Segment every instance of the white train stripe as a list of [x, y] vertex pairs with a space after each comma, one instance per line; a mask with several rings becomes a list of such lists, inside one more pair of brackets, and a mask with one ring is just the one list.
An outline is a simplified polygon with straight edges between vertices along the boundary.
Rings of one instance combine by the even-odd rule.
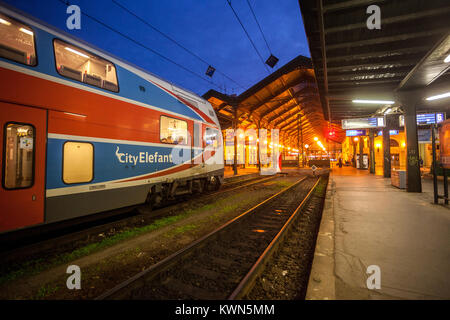
[[[142, 107], [172, 115], [183, 118], [195, 121], [203, 121], [188, 116], [147, 104], [120, 96], [111, 94], [103, 91], [88, 87], [80, 83], [77, 83], [62, 79], [43, 73], [33, 70], [28, 69], [20, 66], [14, 65], [0, 60], [0, 67], [22, 73], [27, 74], [39, 78], [47, 80], [86, 91], [105, 96], [113, 99], [123, 101], [131, 104], [138, 105]], [[188, 106], [187, 106], [191, 111], [197, 114], [201, 118], [202, 118], [197, 112]]]
[[95, 142], [99, 142], [115, 144], [126, 144], [130, 145], [149, 146], [159, 147], [172, 148], [181, 146], [186, 148], [190, 148], [198, 150], [205, 149], [201, 147], [194, 147], [187, 145], [176, 145], [170, 144], [156, 143], [137, 141], [127, 140], [113, 139], [93, 137], [85, 136], [69, 135], [53, 133], [48, 133], [48, 138], [63, 140], [73, 140], [80, 141]]

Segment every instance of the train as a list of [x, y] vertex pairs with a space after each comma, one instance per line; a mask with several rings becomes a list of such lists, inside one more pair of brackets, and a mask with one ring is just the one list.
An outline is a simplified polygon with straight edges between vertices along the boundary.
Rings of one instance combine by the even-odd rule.
[[210, 103], [197, 95], [72, 36], [8, 5], [0, 5], [0, 124], [2, 183], [0, 194], [0, 233], [3, 234], [60, 222], [140, 204], [152, 207], [183, 194], [188, 196], [221, 187], [224, 174], [222, 133], [218, 119]]

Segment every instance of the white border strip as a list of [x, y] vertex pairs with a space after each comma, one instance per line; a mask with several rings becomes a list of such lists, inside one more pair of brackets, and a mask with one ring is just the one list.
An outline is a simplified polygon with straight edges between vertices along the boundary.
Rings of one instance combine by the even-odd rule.
[[[86, 86], [80, 83], [73, 82], [68, 80], [58, 78], [47, 74], [8, 63], [4, 61], [0, 61], [0, 67], [21, 73], [33, 76], [42, 79], [61, 84], [82, 90], [97, 94], [117, 100], [140, 106], [149, 109], [176, 116], [177, 117], [188, 119], [194, 121], [199, 121], [203, 123], [208, 123], [204, 120], [201, 120], [190, 117], [186, 115], [181, 114], [168, 110], [164, 109], [151, 105], [146, 104], [135, 100], [130, 99], [117, 95], [112, 94]], [[197, 112], [188, 106], [185, 105], [188, 109], [197, 114]], [[170, 93], [166, 92], [164, 93], [172, 96]], [[159, 91], [163, 89], [157, 87]], [[151, 82], [150, 85], [155, 86]], [[176, 97], [173, 98], [179, 101]], [[200, 115], [198, 116], [203, 119]]]
[[128, 140], [113, 139], [93, 137], [85, 136], [69, 135], [53, 133], [48, 133], [47, 137], [52, 139], [67, 140], [83, 141], [92, 142], [99, 142], [115, 144], [126, 144], [131, 145], [150, 146], [170, 148], [181, 147], [185, 148], [198, 149], [204, 149], [201, 147], [194, 147], [187, 145], [179, 145], [169, 144], [157, 143], [147, 142]]

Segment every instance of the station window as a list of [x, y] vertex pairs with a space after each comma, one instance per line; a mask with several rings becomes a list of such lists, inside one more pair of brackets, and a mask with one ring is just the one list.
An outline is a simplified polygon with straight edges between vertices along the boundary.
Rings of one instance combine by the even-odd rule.
[[205, 133], [205, 140], [206, 146], [212, 146], [215, 148], [217, 148], [220, 144], [220, 140], [219, 131], [215, 129], [210, 128], [206, 128]]
[[37, 64], [35, 45], [34, 37], [34, 33], [31, 28], [11, 18], [0, 13], [0, 56], [7, 59], [27, 65], [34, 66]]
[[188, 137], [187, 122], [182, 120], [164, 116], [161, 116], [160, 121], [160, 141], [164, 143], [177, 144], [181, 144], [186, 145], [188, 142]]
[[17, 189], [30, 187], [33, 185], [34, 175], [34, 146], [35, 138], [34, 129], [32, 125], [15, 123], [7, 123], [4, 128], [4, 148], [4, 171], [3, 184], [6, 189]]
[[118, 92], [118, 85], [116, 73], [116, 69], [113, 63], [103, 59], [84, 50], [57, 39], [54, 39], [54, 47], [57, 71], [63, 76], [111, 91]]
[[94, 149], [92, 143], [76, 142], [65, 142], [63, 149], [63, 180], [65, 184], [84, 183], [89, 182], [93, 180], [93, 171]]

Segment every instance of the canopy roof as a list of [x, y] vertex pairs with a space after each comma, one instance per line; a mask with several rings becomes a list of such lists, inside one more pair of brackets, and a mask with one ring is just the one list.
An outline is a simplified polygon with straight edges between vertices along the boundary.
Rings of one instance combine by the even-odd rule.
[[[450, 64], [443, 61], [450, 52], [449, 22], [450, 18], [450, 0], [418, 0], [398, 1], [374, 0], [300, 0], [299, 3], [308, 40], [325, 119], [338, 123], [344, 118], [367, 116], [375, 112], [382, 105], [353, 103], [352, 99], [390, 100], [396, 101], [396, 92], [420, 88], [424, 90], [423, 95], [429, 95], [448, 90]], [[381, 12], [381, 29], [368, 29], [366, 21], [371, 14], [365, 12], [370, 5], [378, 5]], [[430, 103], [423, 100], [417, 110], [448, 109], [448, 98]]]
[[[236, 111], [238, 127], [245, 129], [252, 128], [280, 129], [280, 140], [286, 145], [297, 146], [297, 139], [300, 129], [304, 143], [312, 144], [315, 136], [323, 138], [328, 129], [328, 123], [324, 118], [318, 92], [311, 60], [303, 56], [299, 56], [238, 96], [225, 95], [212, 89], [202, 96], [211, 103], [219, 118], [222, 129], [231, 128]], [[342, 131], [336, 127], [337, 133], [336, 139], [342, 138]], [[300, 114], [300, 121], [297, 119]]]

